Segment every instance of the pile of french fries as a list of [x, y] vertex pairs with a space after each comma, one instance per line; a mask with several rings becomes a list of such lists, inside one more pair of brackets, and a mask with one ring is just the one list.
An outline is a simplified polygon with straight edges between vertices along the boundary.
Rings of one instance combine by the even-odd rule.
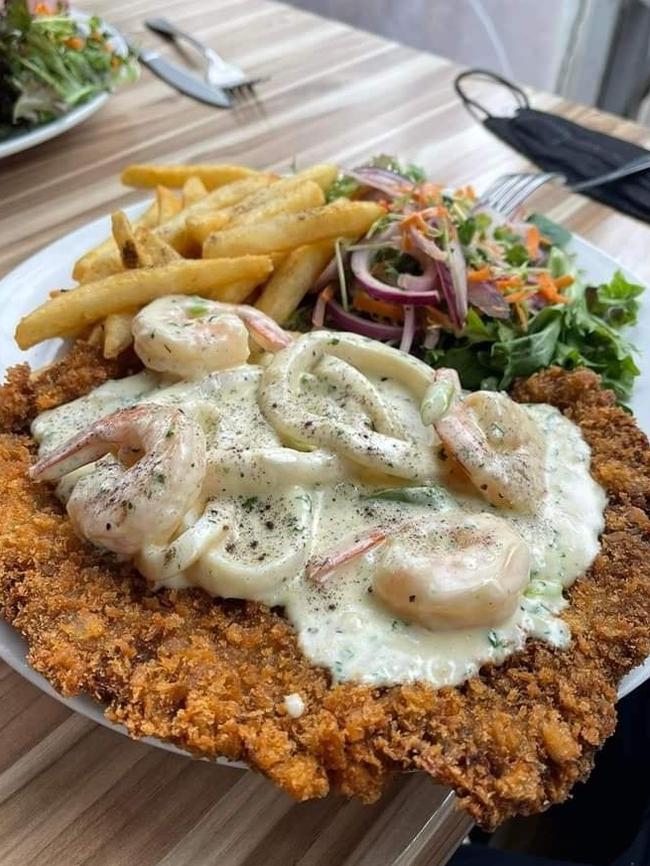
[[131, 346], [131, 321], [138, 310], [158, 297], [171, 294], [189, 294], [230, 303], [252, 303], [281, 324], [287, 321], [333, 257], [336, 239], [355, 240], [362, 237], [384, 210], [379, 204], [341, 199], [326, 204], [325, 194], [339, 173], [336, 165], [320, 164], [286, 177], [238, 166], [237, 165], [132, 165], [123, 170], [122, 180], [126, 185], [155, 189], [155, 199], [141, 215], [131, 222], [121, 210], [112, 215], [112, 236], [84, 254], [74, 264], [73, 277], [79, 285], [69, 290], [52, 292], [49, 300], [21, 320], [14, 336], [23, 350], [49, 338], [85, 335], [102, 347], [105, 357], [114, 358]]

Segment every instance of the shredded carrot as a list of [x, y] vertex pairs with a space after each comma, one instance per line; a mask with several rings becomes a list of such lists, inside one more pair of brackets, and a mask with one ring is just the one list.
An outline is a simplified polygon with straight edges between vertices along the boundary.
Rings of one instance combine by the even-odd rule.
[[454, 326], [448, 316], [438, 308], [426, 306], [427, 317], [429, 322], [442, 327], [446, 330], [452, 332], [454, 331]]
[[540, 293], [545, 299], [551, 303], [567, 303], [568, 299], [560, 294], [559, 294], [557, 285], [548, 272], [537, 274], [537, 279]]
[[416, 228], [422, 231], [427, 231], [429, 227], [423, 218], [422, 211], [418, 211], [405, 216], [400, 222], [400, 228], [405, 231], [411, 228]]
[[433, 203], [438, 204], [441, 202], [442, 185], [429, 182], [424, 182], [416, 187], [413, 191], [413, 195], [420, 206], [424, 207], [429, 206]]
[[525, 244], [529, 257], [532, 261], [536, 260], [539, 256], [540, 251], [539, 247], [540, 247], [541, 236], [538, 226], [532, 225], [527, 231]]
[[366, 313], [395, 321], [403, 321], [404, 313], [402, 305], [388, 302], [373, 298], [365, 292], [358, 291], [353, 294], [352, 306], [358, 310]]
[[522, 278], [516, 275], [496, 280], [496, 284], [497, 288], [501, 291], [505, 291], [511, 289], [519, 289], [522, 285]]
[[418, 211], [408, 215], [401, 220], [399, 225], [402, 236], [402, 243], [404, 250], [408, 252], [413, 249], [413, 244], [409, 234], [411, 229], [416, 229], [425, 235], [429, 228], [422, 215], [423, 211]]
[[468, 280], [471, 282], [481, 282], [486, 281], [491, 279], [491, 271], [490, 266], [486, 265], [479, 269], [471, 270], [468, 273]]
[[45, 3], [38, 3], [34, 10], [34, 15], [54, 15], [56, 11]]
[[563, 289], [568, 287], [574, 283], [574, 277], [568, 274], [557, 278], [554, 281], [555, 285], [558, 290]]
[[476, 198], [476, 194], [474, 188], [470, 185], [466, 185], [468, 186], [458, 188], [454, 193], [455, 198], [464, 198], [474, 201]]
[[71, 49], [78, 51], [84, 48], [84, 40], [78, 37], [71, 37], [65, 41], [66, 46]]
[[519, 291], [505, 296], [504, 295], [504, 299], [509, 303], [518, 304], [522, 301], [528, 298], [532, 294], [529, 290], [523, 289]]

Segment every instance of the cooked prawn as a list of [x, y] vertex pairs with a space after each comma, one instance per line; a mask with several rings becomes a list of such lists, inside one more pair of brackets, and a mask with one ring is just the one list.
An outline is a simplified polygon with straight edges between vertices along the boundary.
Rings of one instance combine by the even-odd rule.
[[438, 384], [429, 389], [422, 406], [423, 419], [432, 422], [445, 450], [460, 466], [473, 484], [490, 503], [498, 507], [509, 507], [524, 511], [535, 511], [543, 497], [546, 487], [544, 473], [544, 440], [541, 432], [525, 408], [502, 392], [482, 391], [474, 392], [462, 397], [457, 375], [453, 370], [438, 370], [436, 379]]
[[468, 515], [459, 513], [412, 524], [389, 538], [380, 549], [376, 562], [373, 584], [374, 591], [386, 606], [405, 619], [435, 630], [498, 625], [514, 613], [521, 594], [529, 579], [529, 548], [504, 519], [488, 514]]
[[198, 378], [215, 371], [240, 365], [246, 362], [250, 354], [249, 337], [267, 351], [276, 351], [290, 344], [292, 339], [276, 322], [260, 311], [250, 306], [222, 303], [197, 297], [172, 295], [160, 298], [147, 305], [133, 318], [132, 327], [135, 352], [149, 369], [169, 373], [186, 378]]
[[31, 477], [37, 480], [55, 480], [110, 453], [115, 454], [116, 461], [103, 461], [76, 483], [67, 504], [67, 510], [76, 531], [90, 541], [120, 554], [132, 555], [148, 544], [165, 542], [170, 538], [184, 515], [200, 496], [206, 469], [206, 445], [203, 432], [198, 423], [178, 409], [146, 403], [105, 416], [36, 463], [30, 470]]

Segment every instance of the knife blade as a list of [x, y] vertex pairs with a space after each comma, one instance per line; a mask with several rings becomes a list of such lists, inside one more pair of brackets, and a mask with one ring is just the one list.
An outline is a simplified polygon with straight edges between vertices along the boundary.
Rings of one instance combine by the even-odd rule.
[[147, 66], [156, 76], [178, 91], [200, 102], [220, 108], [230, 108], [232, 104], [231, 97], [222, 89], [208, 84], [185, 70], [181, 67], [164, 58], [156, 50], [145, 50], [135, 45], [130, 44], [131, 51], [136, 54], [140, 62]]

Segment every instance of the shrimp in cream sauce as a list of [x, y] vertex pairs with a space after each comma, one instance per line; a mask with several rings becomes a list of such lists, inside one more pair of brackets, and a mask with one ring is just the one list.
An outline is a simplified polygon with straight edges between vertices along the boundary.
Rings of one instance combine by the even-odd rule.
[[[174, 298], [152, 304], [138, 315], [136, 346], [147, 370], [124, 380], [108, 382], [81, 399], [42, 414], [32, 425], [40, 450], [34, 478], [60, 479], [58, 489], [81, 536], [128, 557], [153, 586], [198, 587], [215, 596], [254, 600], [283, 607], [309, 660], [328, 668], [334, 680], [355, 680], [378, 685], [421, 680], [437, 686], [462, 682], [487, 662], [499, 663], [532, 636], [565, 647], [571, 635], [560, 615], [566, 603], [562, 591], [586, 570], [597, 553], [606, 497], [589, 473], [590, 452], [578, 428], [549, 405], [520, 406], [499, 392], [462, 393], [453, 371], [435, 371], [412, 356], [357, 335], [320, 330], [294, 339], [257, 312], [198, 299]], [[187, 330], [186, 343], [170, 352], [146, 334], [149, 324], [165, 321], [160, 340]], [[137, 518], [116, 512], [126, 490], [148, 505]], [[165, 500], [151, 483], [162, 460], [171, 482]], [[250, 337], [270, 353], [259, 365], [248, 363]], [[164, 431], [171, 418], [187, 439], [168, 442]], [[112, 524], [121, 526], [117, 544]]]
[[246, 362], [250, 354], [249, 337], [267, 351], [275, 351], [288, 345], [291, 339], [272, 319], [253, 307], [222, 303], [195, 297], [181, 296], [160, 297], [142, 309], [134, 318], [132, 324], [135, 351], [148, 369], [176, 375], [186, 379], [204, 376], [210, 372], [240, 365]]

